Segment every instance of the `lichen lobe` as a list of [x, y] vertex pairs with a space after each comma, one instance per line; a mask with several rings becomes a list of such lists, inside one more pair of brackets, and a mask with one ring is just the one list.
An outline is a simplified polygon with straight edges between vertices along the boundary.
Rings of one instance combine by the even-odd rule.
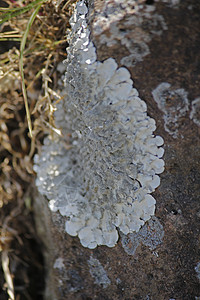
[[72, 30], [69, 39], [68, 57], [66, 63], [65, 85], [67, 90], [68, 96], [63, 102], [59, 104], [55, 116], [57, 124], [70, 139], [71, 146], [67, 148], [62, 138], [58, 138], [56, 142], [46, 138], [41, 157], [35, 156], [35, 169], [38, 174], [36, 183], [40, 192], [48, 197], [50, 201], [50, 208], [54, 211], [58, 211], [64, 216], [68, 218], [65, 225], [66, 232], [73, 236], [78, 235], [82, 245], [92, 249], [99, 245], [114, 246], [118, 239], [118, 229], [125, 234], [137, 232], [155, 212], [155, 199], [150, 195], [160, 183], [159, 175], [164, 169], [164, 163], [162, 158], [164, 150], [160, 147], [163, 143], [163, 138], [152, 135], [156, 128], [154, 120], [147, 115], [147, 108], [145, 102], [140, 99], [137, 91], [133, 86], [129, 71], [125, 68], [118, 68], [117, 63], [111, 58], [103, 62], [96, 61], [96, 50], [89, 38], [90, 33], [86, 21], [87, 8], [82, 0], [78, 4], [71, 21]]

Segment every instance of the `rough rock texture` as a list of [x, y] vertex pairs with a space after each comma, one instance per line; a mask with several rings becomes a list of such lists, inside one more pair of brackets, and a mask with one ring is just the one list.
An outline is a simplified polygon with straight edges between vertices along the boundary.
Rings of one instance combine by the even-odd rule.
[[[200, 245], [199, 234], [200, 209], [199, 202], [200, 176], [200, 147], [199, 106], [200, 88], [199, 84], [200, 76], [200, 54], [199, 50], [200, 38], [200, 3], [194, 0], [178, 1], [109, 1], [94, 0], [89, 2], [89, 16], [91, 37], [97, 49], [98, 60], [102, 61], [111, 57], [115, 58], [119, 66], [125, 66], [129, 68], [135, 86], [139, 92], [140, 98], [146, 101], [148, 115], [156, 120], [157, 126], [156, 134], [162, 136], [165, 141], [165, 171], [161, 176], [161, 184], [154, 194], [157, 201], [155, 219], [148, 222], [144, 230], [145, 240], [138, 233], [138, 239], [132, 235], [126, 242], [122, 235], [121, 240], [113, 249], [102, 245], [93, 250], [86, 249], [82, 247], [78, 238], [69, 236], [65, 231], [65, 220], [57, 212], [49, 214], [47, 206], [44, 206], [44, 223], [56, 246], [47, 253], [47, 266], [52, 270], [50, 278], [54, 278], [56, 283], [53, 287], [58, 299], [112, 299], [191, 300], [200, 298], [199, 271], [199, 249]], [[155, 93], [161, 85], [168, 89], [162, 93]], [[35, 213], [41, 215], [36, 203]], [[181, 104], [184, 99], [186, 104], [184, 110]], [[93, 270], [88, 262], [93, 260]], [[46, 235], [40, 233], [44, 240]], [[174, 120], [169, 123], [169, 117]]]

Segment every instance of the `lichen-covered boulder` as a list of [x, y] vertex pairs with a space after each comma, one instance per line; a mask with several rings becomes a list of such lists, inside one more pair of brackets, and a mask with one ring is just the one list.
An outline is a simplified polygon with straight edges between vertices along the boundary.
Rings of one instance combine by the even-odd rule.
[[66, 67], [65, 84], [67, 92], [67, 97], [58, 107], [55, 115], [58, 127], [62, 129], [64, 134], [70, 134], [70, 146], [67, 150], [62, 137], [55, 141], [47, 139], [40, 158], [36, 155], [35, 162], [35, 171], [39, 174], [36, 183], [40, 192], [50, 200], [50, 208], [54, 211], [59, 211], [62, 216], [68, 217], [65, 227], [67, 233], [73, 236], [78, 235], [83, 246], [90, 248], [94, 248], [98, 245], [114, 246], [118, 240], [117, 228], [125, 234], [131, 233], [138, 230], [155, 212], [155, 199], [150, 195], [160, 183], [159, 175], [164, 169], [164, 163], [162, 158], [164, 150], [160, 147], [163, 143], [163, 139], [153, 134], [156, 128], [155, 121], [147, 115], [146, 103], [139, 98], [137, 90], [133, 86], [129, 71], [124, 67], [119, 68], [114, 59], [110, 58], [102, 62], [96, 61], [96, 50], [89, 38], [90, 34], [86, 20], [87, 8], [84, 2], [79, 2], [71, 20], [72, 30], [69, 37], [68, 57], [66, 61]]
[[[199, 59], [200, 29], [200, 2], [193, 0], [141, 0], [137, 1], [111, 0], [93, 0], [79, 3], [71, 23], [73, 29], [69, 35], [68, 57], [66, 62], [65, 89], [67, 97], [58, 104], [55, 118], [57, 125], [62, 131], [63, 137], [46, 138], [41, 155], [35, 157], [35, 169], [38, 175], [36, 183], [41, 197], [35, 197], [34, 208], [38, 232], [45, 245], [44, 250], [47, 271], [46, 300], [91, 299], [178, 300], [197, 300], [200, 296], [199, 273], [199, 226], [200, 210], [199, 206], [200, 150], [199, 118], [200, 76]], [[165, 170], [160, 176], [164, 167], [162, 157], [164, 149]]]

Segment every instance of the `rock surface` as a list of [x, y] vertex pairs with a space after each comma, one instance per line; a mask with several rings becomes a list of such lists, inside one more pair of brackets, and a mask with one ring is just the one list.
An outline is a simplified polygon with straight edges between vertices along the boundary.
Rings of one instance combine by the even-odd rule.
[[[98, 60], [102, 61], [111, 57], [117, 61], [118, 65], [127, 67], [131, 73], [133, 82], [141, 97], [146, 102], [148, 115], [156, 120], [157, 126], [156, 135], [161, 135], [165, 141], [165, 171], [161, 176], [161, 185], [153, 194], [157, 200], [155, 218], [146, 223], [144, 231], [145, 239], [142, 235], [132, 236], [125, 240], [123, 236], [114, 248], [103, 246], [90, 250], [82, 247], [78, 238], [69, 236], [65, 231], [65, 220], [57, 212], [51, 213], [48, 208], [46, 199], [36, 197], [35, 206], [36, 222], [39, 234], [44, 242], [46, 262], [48, 271], [46, 299], [51, 299], [48, 295], [52, 293], [52, 299], [117, 299], [168, 300], [172, 299], [181, 300], [200, 299], [200, 287], [197, 269], [200, 260], [199, 255], [200, 242], [199, 235], [200, 207], [199, 203], [200, 177], [200, 134], [198, 106], [197, 100], [200, 96], [200, 54], [199, 50], [200, 38], [200, 3], [194, 0], [178, 1], [118, 1], [114, 0], [106, 1], [95, 0], [89, 2], [89, 21], [92, 40], [96, 46]], [[161, 85], [165, 87], [161, 93], [155, 93]]]

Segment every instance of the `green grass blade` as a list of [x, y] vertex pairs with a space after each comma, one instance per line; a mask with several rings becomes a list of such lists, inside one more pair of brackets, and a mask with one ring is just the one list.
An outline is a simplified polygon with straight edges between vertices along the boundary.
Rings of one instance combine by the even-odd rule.
[[26, 42], [29, 31], [37, 15], [40, 8], [44, 1], [40, 1], [40, 3], [35, 9], [30, 18], [23, 36], [21, 42], [20, 49], [19, 68], [21, 76], [22, 84], [22, 89], [24, 100], [26, 112], [28, 124], [28, 126], [31, 138], [32, 138], [32, 130], [31, 119], [29, 110], [27, 97], [25, 84], [24, 80], [23, 61], [23, 56]]
[[0, 38], [0, 42], [3, 41], [13, 41], [20, 42], [21, 40], [21, 38]]
[[[9, 7], [6, 11], [4, 8], [4, 14], [3, 12], [0, 16], [0, 24], [1, 24], [11, 19], [12, 18], [22, 14], [30, 10], [39, 4], [45, 2], [44, 0], [36, 0], [23, 7], [19, 7], [11, 9]], [[0, 10], [1, 12], [1, 8]]]

